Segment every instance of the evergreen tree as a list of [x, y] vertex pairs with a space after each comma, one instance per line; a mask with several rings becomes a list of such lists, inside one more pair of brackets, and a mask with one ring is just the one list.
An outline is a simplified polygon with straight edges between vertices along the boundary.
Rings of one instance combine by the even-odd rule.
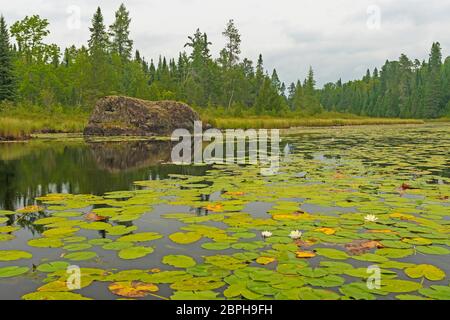
[[234, 23], [232, 19], [228, 21], [226, 28], [223, 33], [222, 33], [226, 40], [225, 48], [221, 52], [221, 61], [222, 65], [226, 68], [230, 68], [238, 63], [239, 59], [239, 56], [241, 52], [240, 46], [241, 42], [241, 38], [239, 32]]
[[88, 41], [89, 52], [93, 55], [106, 52], [106, 51], [109, 46], [108, 34], [106, 31], [106, 27], [104, 24], [104, 19], [100, 7], [98, 7], [91, 21], [93, 26], [89, 28], [90, 32], [90, 38]]
[[279, 94], [282, 94], [283, 90], [282, 89], [282, 84], [278, 76], [276, 69], [274, 69], [272, 73], [271, 80], [273, 85], [276, 89]]
[[89, 63], [85, 68], [89, 76], [89, 82], [92, 93], [92, 98], [93, 100], [110, 92], [113, 86], [110, 75], [111, 71], [112, 71], [111, 62], [108, 50], [110, 45], [102, 12], [100, 7], [98, 7], [95, 12], [91, 20], [92, 26], [89, 28], [90, 32], [90, 37], [88, 41]]
[[439, 42], [433, 43], [430, 55], [428, 66], [427, 82], [425, 87], [424, 110], [424, 116], [427, 118], [434, 118], [438, 117], [441, 113], [441, 109], [444, 109], [442, 105], [442, 92], [441, 73], [442, 59], [441, 48]]
[[116, 53], [123, 59], [127, 60], [131, 58], [131, 54], [133, 45], [133, 41], [129, 37], [130, 32], [129, 27], [131, 20], [129, 13], [123, 3], [122, 3], [118, 9], [115, 14], [115, 19], [114, 23], [110, 26], [111, 46], [112, 52]]
[[5, 20], [3, 16], [0, 16], [0, 101], [7, 100], [14, 100], [15, 96], [15, 79], [12, 61], [12, 55], [10, 46], [8, 29]]

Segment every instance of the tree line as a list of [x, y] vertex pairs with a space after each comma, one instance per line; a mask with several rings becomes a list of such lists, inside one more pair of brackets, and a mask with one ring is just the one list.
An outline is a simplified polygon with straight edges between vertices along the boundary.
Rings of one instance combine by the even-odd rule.
[[375, 116], [400, 117], [434, 117], [444, 114], [448, 108], [450, 75], [450, 60], [443, 63], [439, 44], [433, 44], [433, 50], [429, 62], [412, 62], [403, 54], [399, 61], [387, 62], [380, 71], [369, 72], [362, 80], [326, 84], [323, 89], [317, 89], [312, 67], [304, 81], [298, 81], [287, 86], [281, 81], [275, 68], [270, 74], [264, 67], [262, 54], [254, 64], [250, 59], [241, 57], [241, 36], [233, 20], [229, 20], [223, 32], [226, 44], [217, 57], [212, 57], [210, 50], [211, 44], [206, 33], [198, 29], [188, 37], [183, 49], [176, 58], [159, 57], [156, 61], [149, 61], [133, 48], [133, 41], [130, 37], [130, 15], [123, 3], [116, 12], [114, 22], [107, 27], [100, 6], [94, 13], [91, 21], [89, 41], [81, 47], [72, 46], [62, 49], [55, 44], [46, 43], [45, 39], [49, 34], [49, 21], [37, 15], [28, 16], [8, 28], [2, 15], [0, 19], [0, 101], [7, 100], [22, 104], [36, 105], [48, 109], [57, 106], [90, 110], [98, 98], [107, 95], [126, 95], [149, 100], [173, 99], [186, 102], [196, 107], [230, 114], [283, 115], [294, 113], [312, 115], [328, 110]]
[[325, 85], [320, 94], [322, 105], [328, 110], [352, 113], [367, 116], [413, 118], [435, 118], [446, 115], [450, 115], [450, 56], [443, 62], [440, 42], [433, 43], [428, 61], [411, 60], [403, 53], [397, 61], [386, 61], [379, 71], [376, 67], [371, 74], [370, 69], [362, 79], [345, 83], [340, 80], [335, 83], [329, 83]]

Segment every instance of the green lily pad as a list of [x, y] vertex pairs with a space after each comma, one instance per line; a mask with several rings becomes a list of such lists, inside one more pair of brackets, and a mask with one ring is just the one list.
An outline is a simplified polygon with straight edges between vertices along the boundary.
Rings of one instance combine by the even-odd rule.
[[0, 234], [0, 242], [5, 241], [9, 241], [15, 238], [15, 236], [11, 234]]
[[112, 240], [107, 238], [102, 238], [98, 239], [92, 239], [88, 241], [89, 244], [95, 246], [102, 246], [104, 245], [112, 242]]
[[122, 225], [118, 225], [112, 227], [107, 230], [108, 234], [114, 236], [122, 236], [130, 233], [138, 229], [137, 228], [136, 226], [131, 226], [127, 227]]
[[411, 278], [420, 278], [424, 277], [429, 280], [434, 281], [438, 281], [444, 279], [446, 275], [445, 272], [438, 268], [432, 265], [426, 264], [423, 264], [414, 266], [405, 269], [405, 273]]
[[41, 272], [47, 272], [45, 273], [55, 272], [61, 270], [66, 270], [67, 268], [70, 264], [66, 262], [62, 261], [54, 261], [56, 262], [51, 262], [42, 264], [37, 267], [37, 270]]
[[61, 227], [59, 228], [54, 228], [47, 230], [42, 233], [43, 236], [48, 237], [55, 237], [57, 238], [70, 236], [71, 235], [79, 230], [78, 228], [65, 227]]
[[66, 246], [65, 246], [62, 248], [68, 251], [79, 251], [88, 249], [92, 247], [92, 245], [87, 243], [79, 243], [75, 244], [70, 244]]
[[203, 248], [209, 250], [225, 250], [230, 248], [230, 244], [228, 243], [210, 242], [209, 243], [205, 243], [200, 246]]
[[328, 248], [316, 248], [315, 250], [318, 255], [327, 257], [328, 258], [338, 260], [345, 260], [351, 257], [345, 252], [340, 250], [339, 250]]
[[74, 261], [78, 261], [89, 260], [97, 257], [97, 254], [94, 252], [85, 251], [81, 251], [79, 252], [75, 252], [67, 254], [63, 257], [66, 259]]
[[24, 274], [25, 273], [29, 271], [29, 268], [27, 267], [12, 266], [10, 267], [4, 267], [0, 268], [0, 278], [4, 278], [13, 277]]
[[217, 297], [219, 293], [213, 291], [207, 290], [205, 291], [175, 291], [171, 297], [170, 296], [171, 300], [215, 300], [219, 299]]
[[192, 267], [196, 265], [196, 263], [194, 259], [188, 256], [182, 255], [168, 255], [163, 258], [162, 263], [170, 265], [175, 267], [182, 268], [187, 268]]
[[141, 258], [146, 256], [154, 251], [153, 248], [149, 247], [135, 246], [134, 247], [130, 247], [122, 249], [118, 252], [118, 256], [123, 259], [128, 260], [136, 259]]
[[413, 249], [401, 249], [387, 248], [383, 248], [385, 249], [380, 249], [376, 251], [377, 254], [388, 258], [404, 258], [413, 254], [414, 253]]
[[159, 239], [163, 237], [161, 234], [154, 232], [146, 232], [144, 233], [138, 233], [120, 237], [117, 241], [128, 242], [145, 242], [154, 240]]
[[404, 280], [388, 279], [386, 280], [382, 280], [381, 283], [381, 288], [380, 290], [388, 292], [397, 293], [403, 293], [415, 291], [416, 291], [423, 287], [420, 283]]
[[172, 234], [168, 237], [174, 242], [180, 244], [190, 244], [196, 242], [201, 239], [201, 234], [199, 234], [195, 232], [188, 232], [184, 233], [182, 232], [179, 232]]
[[1, 224], [5, 223], [9, 221], [9, 218], [5, 217], [0, 217], [0, 224]]
[[211, 277], [195, 277], [179, 281], [173, 283], [170, 287], [175, 290], [186, 291], [199, 291], [212, 290], [220, 288], [224, 286], [225, 282], [221, 281], [221, 278]]
[[20, 230], [20, 228], [19, 227], [11, 226], [0, 226], [0, 233], [10, 233], [14, 232], [18, 230]]
[[309, 287], [302, 287], [304, 288], [300, 288], [299, 287], [298, 294], [301, 300], [337, 300], [341, 297], [336, 293], [328, 290], [317, 289], [314, 289]]
[[58, 248], [63, 246], [64, 245], [62, 241], [58, 238], [39, 238], [37, 239], [33, 239], [28, 241], [28, 245], [33, 247], [44, 248]]
[[433, 285], [429, 287], [431, 288], [423, 288], [419, 290], [419, 293], [427, 297], [438, 300], [450, 300], [450, 287], [448, 286]]
[[32, 254], [24, 251], [12, 250], [0, 250], [0, 261], [12, 261], [22, 259], [28, 259], [32, 258]]
[[438, 246], [417, 246], [416, 249], [418, 252], [426, 254], [437, 255], [446, 255], [450, 254], [450, 250], [444, 247]]
[[66, 221], [66, 219], [62, 217], [48, 217], [46, 218], [42, 218], [34, 221], [34, 224], [37, 225], [42, 225], [51, 224], [57, 222]]
[[108, 250], [113, 250], [118, 251], [127, 248], [133, 247], [135, 245], [131, 242], [115, 241], [106, 244], [102, 246], [103, 249]]
[[369, 291], [371, 291], [367, 286], [365, 283], [359, 283], [355, 282], [355, 283], [346, 284], [340, 287], [339, 290], [344, 295], [357, 300], [375, 300], [375, 296]]
[[92, 300], [89, 298], [87, 298], [79, 294], [74, 293], [70, 292], [49, 292], [46, 291], [42, 292], [36, 292], [27, 294], [23, 296], [22, 295], [22, 299], [27, 300]]

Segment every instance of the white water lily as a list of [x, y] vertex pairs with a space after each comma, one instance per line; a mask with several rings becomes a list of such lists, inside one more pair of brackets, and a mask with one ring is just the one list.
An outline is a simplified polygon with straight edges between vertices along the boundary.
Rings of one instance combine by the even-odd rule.
[[272, 236], [272, 232], [268, 231], [265, 231], [261, 232], [262, 237], [267, 238], [268, 238]]
[[294, 230], [296, 231], [291, 231], [290, 235], [289, 233], [290, 238], [294, 239], [295, 240], [299, 239], [300, 237], [301, 239], [302, 233], [302, 232], [298, 230]]
[[379, 219], [375, 216], [376, 215], [370, 214], [364, 217], [365, 221], [370, 222], [375, 222]]

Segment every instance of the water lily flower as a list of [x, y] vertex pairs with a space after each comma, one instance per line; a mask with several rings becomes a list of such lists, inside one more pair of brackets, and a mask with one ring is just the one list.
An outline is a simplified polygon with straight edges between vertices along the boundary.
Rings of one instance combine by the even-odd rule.
[[289, 235], [291, 239], [296, 240], [300, 238], [301, 238], [302, 234], [302, 232], [298, 230], [294, 230], [296, 231], [291, 231], [291, 233]]
[[262, 237], [264, 238], [268, 238], [272, 236], [272, 232], [268, 231], [265, 231], [261, 232]]
[[364, 217], [365, 221], [370, 222], [375, 222], [379, 219], [375, 216], [376, 215], [370, 214]]

